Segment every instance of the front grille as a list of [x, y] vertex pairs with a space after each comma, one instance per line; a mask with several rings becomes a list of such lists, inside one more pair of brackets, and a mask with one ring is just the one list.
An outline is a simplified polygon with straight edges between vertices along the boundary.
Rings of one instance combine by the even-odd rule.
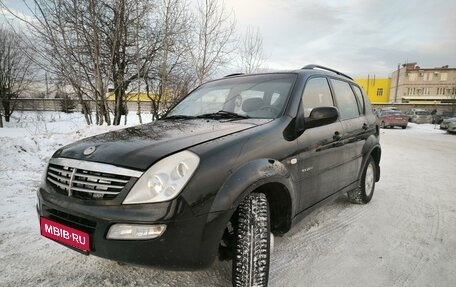
[[90, 199], [94, 200], [107, 199], [114, 199], [131, 179], [140, 177], [142, 173], [137, 171], [118, 167], [110, 165], [70, 159], [54, 158], [50, 160], [47, 172], [47, 179], [52, 186], [60, 193], [73, 197], [81, 199]]
[[77, 216], [58, 210], [49, 208], [43, 205], [43, 209], [45, 213], [45, 216], [52, 220], [56, 221], [65, 225], [81, 230], [92, 234], [96, 226], [96, 222]]

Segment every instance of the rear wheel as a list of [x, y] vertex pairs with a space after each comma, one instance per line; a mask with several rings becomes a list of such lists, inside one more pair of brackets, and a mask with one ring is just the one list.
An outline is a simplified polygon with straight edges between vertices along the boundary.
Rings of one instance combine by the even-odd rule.
[[386, 129], [385, 123], [383, 120], [380, 125], [380, 128], [384, 129], [385, 127]]
[[353, 190], [348, 192], [348, 197], [351, 202], [361, 204], [366, 204], [372, 199], [375, 187], [375, 183], [376, 171], [377, 168], [375, 162], [371, 156], [370, 156], [365, 166], [358, 184], [357, 188]]
[[402, 126], [402, 129], [406, 129], [406, 126]]
[[270, 221], [268, 201], [265, 195], [260, 193], [252, 193], [241, 203], [237, 211], [238, 213], [237, 220], [234, 225], [235, 239], [235, 246], [232, 270], [232, 278], [233, 286], [237, 287], [258, 286], [267, 286], [268, 282], [270, 253], [270, 242], [271, 238], [270, 231]]

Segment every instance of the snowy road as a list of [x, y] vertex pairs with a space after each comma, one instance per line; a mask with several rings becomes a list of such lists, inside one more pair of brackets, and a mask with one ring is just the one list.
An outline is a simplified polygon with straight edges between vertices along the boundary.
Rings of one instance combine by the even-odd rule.
[[[270, 286], [456, 286], [456, 136], [435, 129], [430, 125], [412, 125], [407, 129], [382, 130], [381, 140], [383, 151], [381, 166], [382, 174], [371, 203], [365, 206], [349, 204], [344, 197], [310, 214], [290, 232], [283, 237], [277, 238], [271, 264]], [[230, 286], [231, 268], [228, 262], [217, 262], [208, 270], [196, 272], [170, 272], [147, 267], [121, 266], [114, 262], [91, 256], [84, 256], [40, 236], [35, 207], [36, 198], [35, 193], [46, 160], [59, 145], [68, 143], [77, 138], [101, 131], [99, 127], [81, 130], [76, 134], [67, 128], [68, 133], [62, 133], [62, 129], [57, 127], [53, 133], [51, 123], [45, 129], [34, 126], [6, 132], [0, 131], [0, 219], [0, 286]], [[72, 120], [71, 125], [79, 125]]]

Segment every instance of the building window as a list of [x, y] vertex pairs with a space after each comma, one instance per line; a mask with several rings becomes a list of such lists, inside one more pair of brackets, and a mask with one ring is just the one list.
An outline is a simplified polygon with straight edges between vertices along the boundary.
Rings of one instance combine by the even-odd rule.
[[383, 88], [378, 88], [377, 91], [377, 96], [381, 97], [382, 95], [383, 97]]
[[440, 77], [441, 75], [440, 80], [443, 81], [447, 81], [447, 78], [448, 74], [446, 73], [441, 73]]
[[409, 81], [415, 81], [417, 78], [417, 73], [409, 73]]
[[445, 88], [437, 88], [437, 95], [445, 95]]

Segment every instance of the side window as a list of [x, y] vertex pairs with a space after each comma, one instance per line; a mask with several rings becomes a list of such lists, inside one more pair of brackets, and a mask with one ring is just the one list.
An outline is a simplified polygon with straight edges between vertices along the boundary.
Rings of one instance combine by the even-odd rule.
[[363, 98], [361, 89], [358, 86], [352, 85], [352, 87], [358, 100], [358, 102], [360, 109], [360, 113], [364, 113], [365, 109], [365, 103]]
[[303, 100], [304, 116], [308, 118], [313, 108], [323, 106], [334, 106], [333, 100], [331, 94], [329, 86], [326, 78], [312, 78], [307, 81], [303, 95], [302, 102]]
[[331, 79], [331, 82], [333, 86], [337, 105], [339, 109], [340, 115], [341, 120], [356, 118], [360, 115], [357, 101], [349, 84], [349, 83], [343, 81]]

